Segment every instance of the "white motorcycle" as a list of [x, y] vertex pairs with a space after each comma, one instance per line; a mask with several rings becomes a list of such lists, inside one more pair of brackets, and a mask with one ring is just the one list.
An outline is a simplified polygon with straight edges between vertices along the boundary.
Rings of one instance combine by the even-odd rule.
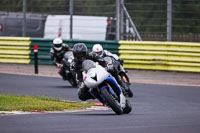
[[106, 69], [101, 66], [97, 63], [94, 62], [90, 60], [86, 60], [82, 63], [83, 73], [82, 71], [83, 76], [83, 80], [85, 84], [89, 89], [90, 87], [90, 93], [95, 97], [101, 102], [105, 105], [109, 106], [116, 114], [120, 115], [124, 113], [125, 114], [127, 114], [131, 112], [132, 110], [131, 104], [130, 103], [126, 98], [122, 92], [122, 90], [115, 79], [111, 74], [106, 71]]

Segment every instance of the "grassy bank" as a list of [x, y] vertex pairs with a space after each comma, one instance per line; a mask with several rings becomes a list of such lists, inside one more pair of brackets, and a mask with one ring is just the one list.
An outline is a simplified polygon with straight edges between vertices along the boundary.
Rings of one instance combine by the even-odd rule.
[[68, 102], [62, 101], [58, 99], [54, 99], [45, 97], [38, 97], [26, 96], [22, 96], [8, 95], [0, 94], [0, 111], [14, 111], [12, 110], [21, 111], [55, 111], [68, 110], [72, 110], [83, 109], [91, 106], [95, 104], [93, 103], [80, 103]]

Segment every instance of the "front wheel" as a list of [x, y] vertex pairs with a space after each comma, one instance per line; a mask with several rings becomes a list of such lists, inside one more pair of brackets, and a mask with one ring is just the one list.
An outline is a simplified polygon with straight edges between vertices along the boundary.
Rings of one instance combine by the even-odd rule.
[[77, 85], [76, 81], [72, 78], [71, 79], [70, 77], [69, 82], [71, 85], [71, 86], [76, 87]]
[[67, 75], [68, 79], [68, 82], [72, 85], [70, 86], [76, 87], [77, 85], [76, 81], [73, 76], [72, 73], [68, 73]]
[[131, 89], [130, 90], [129, 86], [127, 92], [129, 97], [133, 97], [133, 93]]
[[126, 114], [130, 113], [132, 111], [132, 107], [129, 101], [127, 99], [126, 101], [126, 105], [124, 109], [123, 108], [123, 113]]
[[129, 97], [133, 97], [133, 93], [131, 89], [130, 88], [130, 84], [128, 78], [124, 75], [120, 75], [122, 79], [122, 81], [125, 85], [126, 89], [126, 91]]
[[108, 104], [116, 114], [120, 115], [123, 114], [123, 110], [120, 105], [120, 103], [112, 96], [113, 95], [109, 93], [107, 89], [103, 89], [101, 92], [105, 99]]

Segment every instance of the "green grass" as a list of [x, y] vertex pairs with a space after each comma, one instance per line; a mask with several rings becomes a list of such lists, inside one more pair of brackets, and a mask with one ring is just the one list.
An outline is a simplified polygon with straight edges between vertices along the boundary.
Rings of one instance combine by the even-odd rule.
[[95, 104], [93, 103], [80, 103], [68, 102], [62, 101], [58, 99], [54, 99], [45, 97], [38, 97], [26, 96], [22, 96], [8, 95], [0, 94], [0, 111], [38, 111], [54, 111], [71, 110], [84, 109], [93, 105]]

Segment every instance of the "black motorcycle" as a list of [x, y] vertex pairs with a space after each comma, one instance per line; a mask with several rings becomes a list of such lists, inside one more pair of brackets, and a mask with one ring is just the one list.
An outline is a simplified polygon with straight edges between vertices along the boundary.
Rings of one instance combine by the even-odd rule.
[[73, 86], [77, 86], [77, 84], [76, 80], [75, 75], [70, 69], [70, 64], [74, 58], [73, 53], [72, 51], [67, 51], [64, 55], [64, 57], [62, 61], [63, 63], [63, 68], [64, 66], [66, 80]]
[[108, 70], [115, 78], [120, 85], [122, 86], [122, 90], [125, 96], [132, 97], [133, 97], [133, 93], [131, 89], [130, 88], [130, 82], [128, 76], [119, 61], [118, 62], [115, 58], [108, 56], [106, 57], [104, 57], [104, 59], [108, 64], [112, 64], [113, 66], [114, 67], [110, 70]]

